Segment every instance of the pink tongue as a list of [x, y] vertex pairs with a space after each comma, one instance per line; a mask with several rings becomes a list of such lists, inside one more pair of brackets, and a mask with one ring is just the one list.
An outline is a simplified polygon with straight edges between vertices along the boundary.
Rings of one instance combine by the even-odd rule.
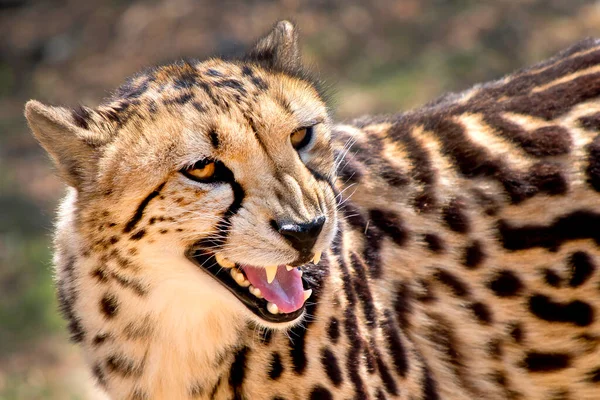
[[284, 265], [278, 266], [276, 277], [272, 283], [268, 284], [265, 269], [248, 266], [241, 266], [247, 278], [253, 286], [261, 290], [263, 296], [266, 300], [276, 304], [280, 311], [286, 313], [291, 313], [301, 308], [304, 302], [303, 287], [300, 272], [295, 268], [288, 272]]

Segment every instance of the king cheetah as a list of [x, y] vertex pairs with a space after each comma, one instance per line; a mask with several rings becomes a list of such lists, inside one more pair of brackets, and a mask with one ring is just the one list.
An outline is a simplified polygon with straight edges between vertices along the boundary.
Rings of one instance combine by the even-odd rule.
[[98, 384], [113, 399], [408, 399], [505, 399], [600, 399], [600, 270], [600, 41], [586, 40], [544, 62], [458, 94], [449, 94], [416, 110], [389, 116], [364, 117], [341, 125], [332, 122], [323, 85], [302, 66], [295, 25], [282, 20], [242, 58], [179, 62], [143, 71], [130, 79], [99, 107], [61, 108], [28, 101], [25, 112], [32, 132], [46, 150], [69, 189], [59, 211], [54, 244], [58, 299], [73, 340], [81, 347]]

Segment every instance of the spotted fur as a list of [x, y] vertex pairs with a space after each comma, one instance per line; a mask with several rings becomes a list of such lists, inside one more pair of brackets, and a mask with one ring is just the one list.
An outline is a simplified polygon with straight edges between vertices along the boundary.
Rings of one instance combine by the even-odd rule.
[[[244, 59], [182, 62], [145, 71], [129, 80], [100, 108], [55, 109], [30, 101], [26, 113], [32, 130], [54, 160], [62, 177], [72, 188], [62, 205], [57, 228], [55, 261], [57, 268], [59, 302], [74, 340], [84, 349], [97, 383], [115, 399], [167, 398], [172, 399], [595, 399], [600, 389], [600, 273], [597, 266], [600, 261], [600, 42], [588, 39], [540, 64], [459, 94], [448, 95], [419, 109], [391, 116], [362, 118], [347, 124], [331, 125], [321, 90], [300, 66], [295, 30], [289, 22], [280, 22]], [[312, 217], [319, 210], [328, 221], [315, 248], [326, 250], [320, 264], [303, 266], [305, 284], [314, 290], [303, 317], [294, 324], [272, 325], [251, 314], [204, 269], [183, 256], [190, 245], [220, 251], [237, 262], [265, 265], [293, 262], [297, 254], [268, 226], [274, 216]], [[220, 160], [230, 169], [230, 183], [211, 187], [192, 184], [176, 171], [204, 156]], [[289, 134], [301, 123], [316, 124], [317, 139], [310, 152], [296, 154], [286, 141]]]

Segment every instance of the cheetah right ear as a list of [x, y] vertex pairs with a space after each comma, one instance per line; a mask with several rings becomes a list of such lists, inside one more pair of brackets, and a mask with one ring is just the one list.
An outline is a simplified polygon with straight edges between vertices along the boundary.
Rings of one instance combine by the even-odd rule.
[[246, 57], [247, 61], [254, 62], [261, 65], [266, 68], [289, 73], [296, 73], [301, 67], [300, 49], [299, 51], [297, 28], [290, 21], [284, 20], [276, 23], [272, 30], [265, 36], [259, 40]]
[[82, 108], [80, 112], [60, 107], [47, 106], [35, 100], [30, 100], [25, 107], [25, 114], [30, 128], [36, 138], [51, 157], [61, 176], [67, 184], [79, 190], [87, 183], [92, 183], [97, 167], [99, 154], [97, 147], [102, 143], [102, 138], [99, 134], [86, 129], [85, 117], [81, 117], [81, 112], [87, 113], [91, 110]]

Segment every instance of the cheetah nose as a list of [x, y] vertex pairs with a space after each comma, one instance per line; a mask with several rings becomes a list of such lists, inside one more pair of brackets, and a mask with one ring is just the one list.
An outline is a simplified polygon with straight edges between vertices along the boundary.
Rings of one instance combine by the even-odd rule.
[[300, 223], [294, 223], [278, 221], [272, 221], [273, 228], [283, 236], [291, 245], [291, 246], [302, 254], [309, 253], [317, 240], [326, 220], [325, 216], [320, 216], [310, 222]]

